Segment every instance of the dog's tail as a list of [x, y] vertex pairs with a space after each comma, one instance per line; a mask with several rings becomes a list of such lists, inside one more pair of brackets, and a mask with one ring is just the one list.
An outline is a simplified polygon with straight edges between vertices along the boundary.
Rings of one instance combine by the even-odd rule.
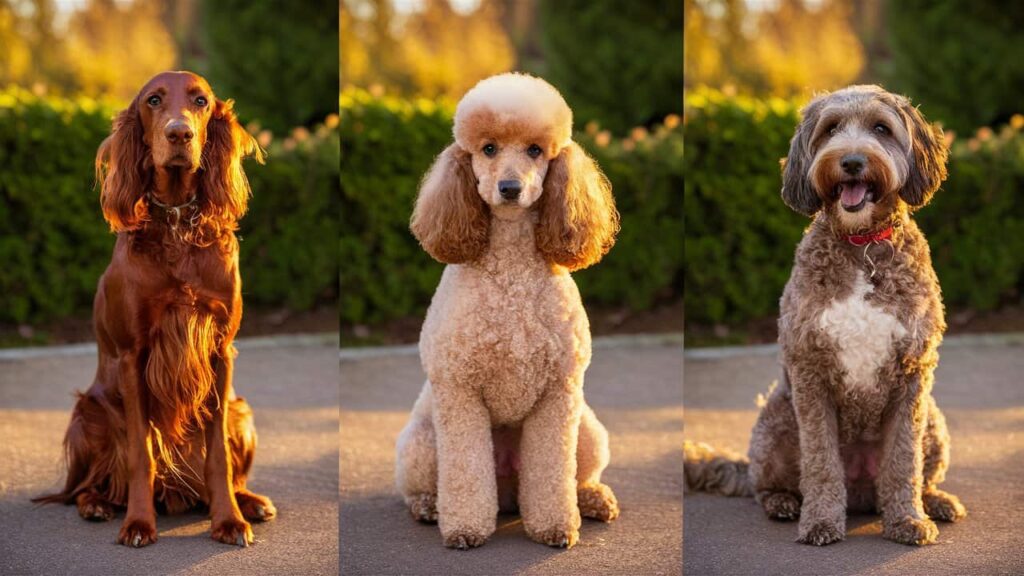
[[747, 459], [733, 452], [716, 449], [705, 443], [697, 443], [686, 440], [684, 444], [684, 465], [685, 487], [688, 490], [712, 492], [727, 496], [753, 496], [753, 490], [748, 471], [749, 463]]

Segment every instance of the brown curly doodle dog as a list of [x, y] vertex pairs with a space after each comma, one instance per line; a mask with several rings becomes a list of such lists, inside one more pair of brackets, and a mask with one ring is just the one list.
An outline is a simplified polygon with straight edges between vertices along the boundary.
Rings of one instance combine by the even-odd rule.
[[125, 546], [142, 547], [157, 541], [156, 508], [176, 514], [205, 504], [210, 509], [213, 539], [246, 547], [254, 541], [249, 521], [270, 520], [277, 512], [269, 499], [246, 490], [246, 479], [254, 458], [256, 439], [250, 406], [233, 392], [234, 337], [241, 321], [242, 303], [235, 230], [248, 205], [249, 186], [240, 163], [249, 154], [262, 161], [262, 150], [236, 120], [231, 101], [217, 100], [205, 79], [188, 72], [166, 72], [153, 77], [114, 121], [112, 134], [100, 145], [96, 160], [103, 215], [117, 236], [111, 262], [99, 282], [93, 316], [99, 355], [95, 380], [87, 392], [79, 394], [64, 441], [68, 473], [63, 491], [34, 501], [76, 503], [82, 519], [104, 522], [113, 518], [116, 509], [128, 507], [117, 541]]
[[950, 441], [945, 421], [930, 392], [945, 324], [939, 287], [925, 238], [909, 215], [928, 202], [946, 176], [947, 151], [941, 130], [928, 124], [907, 99], [874, 86], [854, 86], [814, 99], [805, 109], [784, 166], [782, 198], [792, 209], [814, 218], [797, 249], [792, 274], [782, 297], [779, 330], [784, 380], [770, 391], [752, 433], [748, 463], [700, 444], [687, 443], [685, 462], [687, 487], [734, 495], [753, 494], [771, 519], [799, 520], [798, 541], [822, 546], [845, 538], [846, 510], [882, 513], [883, 536], [899, 543], [917, 545], [935, 542], [938, 532], [933, 520], [957, 521], [967, 513], [956, 497], [937, 488], [948, 467]]
[[396, 483], [415, 519], [438, 522], [445, 546], [463, 549], [482, 545], [495, 530], [497, 512], [520, 509], [527, 534], [539, 543], [568, 548], [577, 542], [582, 516], [610, 522], [619, 514], [616, 498], [599, 479], [609, 460], [607, 433], [583, 399], [583, 376], [592, 356], [589, 323], [570, 272], [597, 263], [612, 245], [619, 225], [609, 183], [586, 153], [571, 138], [572, 113], [559, 93], [545, 81], [522, 74], [504, 74], [484, 80], [466, 94], [456, 109], [453, 143], [438, 158], [423, 181], [411, 223], [412, 232], [431, 256], [448, 264], [428, 312], [420, 339], [421, 358], [428, 379], [397, 442]]

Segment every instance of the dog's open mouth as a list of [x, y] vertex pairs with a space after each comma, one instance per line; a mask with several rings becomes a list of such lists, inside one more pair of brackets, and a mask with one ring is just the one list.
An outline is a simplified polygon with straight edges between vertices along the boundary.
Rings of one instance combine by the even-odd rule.
[[860, 211], [869, 202], [875, 201], [875, 188], [872, 183], [861, 180], [850, 180], [841, 182], [836, 185], [835, 192], [843, 209], [851, 213]]

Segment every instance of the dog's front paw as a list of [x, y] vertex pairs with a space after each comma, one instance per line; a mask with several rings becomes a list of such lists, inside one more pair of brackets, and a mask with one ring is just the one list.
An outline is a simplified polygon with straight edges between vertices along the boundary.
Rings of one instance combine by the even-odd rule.
[[455, 529], [443, 534], [444, 544], [446, 547], [464, 550], [481, 546], [486, 542], [488, 535], [468, 529]]
[[910, 545], [921, 545], [935, 543], [939, 531], [933, 521], [927, 518], [921, 519], [916, 519], [908, 516], [893, 522], [883, 520], [883, 537], [899, 543]]
[[214, 520], [211, 532], [211, 539], [227, 544], [243, 547], [247, 547], [253, 543], [254, 539], [250, 524], [241, 518], [229, 518], [220, 520]]
[[136, 548], [144, 547], [157, 541], [157, 531], [154, 519], [126, 518], [120, 530], [117, 543], [123, 545]]
[[575, 545], [579, 539], [579, 533], [578, 529], [572, 528], [551, 528], [546, 530], [534, 531], [527, 529], [527, 533], [532, 540], [549, 546], [568, 549]]
[[276, 517], [276, 508], [271, 500], [267, 497], [247, 491], [238, 491], [235, 495], [237, 504], [244, 518], [249, 521], [256, 522], [264, 522], [272, 520]]
[[844, 523], [826, 520], [812, 520], [805, 518], [800, 521], [797, 542], [818, 546], [824, 546], [844, 539], [845, 535], [845, 528]]

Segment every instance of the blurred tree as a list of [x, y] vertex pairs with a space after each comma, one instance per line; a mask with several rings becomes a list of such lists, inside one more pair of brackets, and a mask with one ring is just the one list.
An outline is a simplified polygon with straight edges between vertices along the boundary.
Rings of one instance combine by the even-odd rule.
[[244, 121], [258, 120], [263, 127], [282, 133], [298, 125], [311, 125], [338, 111], [339, 68], [338, 63], [338, 6], [335, 0], [296, 2], [273, 0], [254, 2], [247, 0], [207, 0], [203, 5], [206, 66], [203, 71], [218, 94], [238, 99], [236, 107]]
[[64, 46], [54, 33], [54, 21], [57, 11], [53, 0], [0, 0], [0, 45], [4, 53], [0, 57], [0, 85], [13, 84], [51, 88], [60, 92], [71, 88], [72, 78], [68, 71], [64, 57]]
[[574, 110], [578, 126], [593, 119], [613, 131], [621, 133], [637, 125], [652, 123], [671, 113], [682, 111], [683, 57], [683, 3], [648, 0], [625, 3], [615, 0], [548, 0], [542, 4], [540, 13], [544, 43], [545, 65], [542, 71], [548, 80], [560, 89]]
[[73, 73], [76, 89], [93, 96], [110, 95], [123, 100], [131, 99], [142, 85], [157, 73], [175, 67], [176, 57], [174, 42], [161, 19], [160, 6], [152, 2], [119, 2], [115, 0], [90, 0], [82, 9], [71, 14], [66, 35], [67, 60]]
[[756, 73], [747, 55], [750, 50], [750, 44], [742, 29], [747, 17], [746, 4], [741, 0], [684, 0], [684, 87], [688, 90], [700, 85], [721, 87], [729, 85], [749, 85], [756, 81]]
[[461, 13], [454, 10], [448, 0], [424, 0], [422, 10], [411, 14], [404, 25], [400, 47], [402, 59], [412, 84], [420, 94], [429, 97], [445, 95], [457, 99], [478, 81], [493, 74], [510, 70], [514, 64], [514, 53], [510, 40], [501, 25], [499, 11], [493, 2], [482, 2], [470, 13]]
[[757, 33], [753, 40], [753, 52], [767, 92], [779, 95], [792, 95], [842, 87], [858, 79], [864, 61], [862, 46], [851, 25], [849, 4], [835, 0], [825, 1], [812, 10], [804, 0], [780, 0], [777, 9], [764, 12], [758, 18]]
[[1024, 82], [1024, 7], [1023, 3], [970, 0], [902, 0], [888, 3], [888, 19], [892, 59], [888, 80], [889, 87], [905, 93], [922, 106], [929, 118], [943, 121], [946, 126], [958, 132], [969, 132], [980, 126], [1007, 121], [1012, 114], [1024, 111], [1019, 91]]
[[502, 8], [497, 0], [482, 0], [470, 9], [456, 10], [448, 0], [422, 0], [415, 11], [399, 13], [392, 0], [342, 0], [341, 11], [343, 34], [341, 41], [343, 84], [365, 87], [380, 85], [392, 91], [407, 95], [459, 97], [479, 80], [487, 76], [511, 69], [515, 62], [514, 48], [507, 32], [503, 29]]

